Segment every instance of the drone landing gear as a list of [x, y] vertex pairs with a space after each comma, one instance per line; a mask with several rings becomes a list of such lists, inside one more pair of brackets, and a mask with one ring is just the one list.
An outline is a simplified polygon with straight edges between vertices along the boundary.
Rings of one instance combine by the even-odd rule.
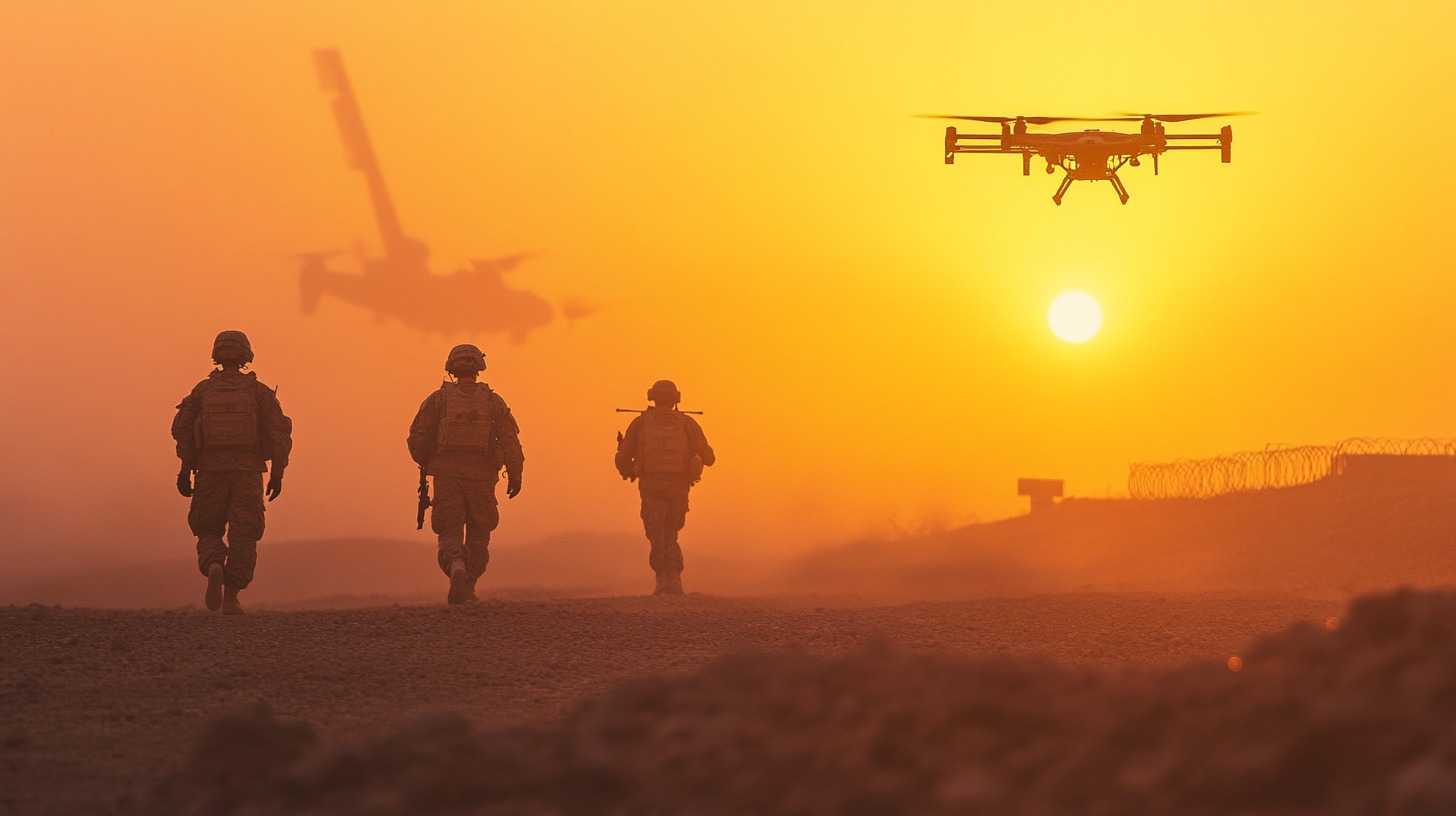
[[1122, 204], [1125, 205], [1129, 199], [1129, 195], [1116, 173], [1113, 172], [1108, 174], [1108, 179], [1112, 184], [1119, 197]]
[[1073, 180], [1068, 174], [1063, 179], [1057, 191], [1053, 196], [1053, 200], [1056, 205], [1060, 206], [1063, 197], [1070, 186]]
[[[1126, 204], [1130, 197], [1126, 189], [1114, 171], [1109, 173], [1105, 177], [1113, 186], [1122, 204]], [[1066, 192], [1075, 179], [1069, 174], [1063, 178], [1057, 191], [1052, 197], [1055, 204], [1059, 206]], [[1098, 180], [1096, 179], [1081, 179], [1085, 180]]]

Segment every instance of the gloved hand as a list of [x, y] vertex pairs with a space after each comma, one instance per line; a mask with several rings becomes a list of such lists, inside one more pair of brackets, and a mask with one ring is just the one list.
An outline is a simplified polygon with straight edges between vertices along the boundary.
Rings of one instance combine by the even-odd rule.
[[282, 469], [275, 469], [271, 474], [266, 486], [267, 501], [271, 502], [281, 494], [282, 487], [283, 473]]
[[178, 472], [176, 484], [179, 493], [184, 497], [190, 498], [193, 494], [193, 490], [191, 480], [191, 471], [188, 467], [184, 466]]
[[506, 489], [507, 498], [513, 498], [520, 493], [522, 486], [522, 478], [520, 474], [508, 474], [508, 483]]

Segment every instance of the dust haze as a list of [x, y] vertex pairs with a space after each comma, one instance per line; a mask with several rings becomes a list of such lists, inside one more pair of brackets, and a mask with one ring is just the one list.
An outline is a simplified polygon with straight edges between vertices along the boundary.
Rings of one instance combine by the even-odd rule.
[[[1346, 55], [1337, 32], [1312, 37], [1299, 20], [1251, 5], [1155, 34], [1190, 61], [1154, 77], [1115, 61], [1093, 77], [1055, 67], [1082, 64], [1083, 40], [955, 10], [970, 31], [1015, 33], [968, 43], [942, 11], [843, 17], [807, 7], [763, 24], [764, 8], [655, 14], [638, 7], [611, 21], [646, 38], [640, 49], [600, 34], [599, 15], [507, 3], [489, 11], [452, 3], [428, 14], [318, 2], [204, 10], [158, 1], [81, 10], [19, 3], [4, 34], [2, 102], [9, 113], [0, 143], [0, 266], [4, 275], [4, 432], [5, 579], [167, 557], [188, 539], [170, 486], [166, 420], [187, 387], [208, 369], [207, 340], [224, 327], [249, 331], [262, 379], [277, 386], [301, 434], [287, 502], [270, 507], [270, 542], [408, 534], [412, 478], [401, 435], [420, 394], [439, 381], [442, 352], [456, 341], [480, 342], [489, 357], [488, 379], [520, 416], [529, 459], [527, 485], [499, 536], [525, 546], [564, 532], [619, 534], [637, 529], [630, 491], [607, 465], [620, 407], [640, 407], [648, 383], [673, 377], [727, 455], [693, 509], [692, 544], [723, 553], [776, 553], [919, 526], [925, 518], [997, 519], [1023, 511], [1012, 486], [1021, 475], [1065, 478], [1071, 496], [1121, 495], [1129, 463], [1357, 436], [1447, 437], [1455, 405], [1449, 200], [1422, 194], [1456, 182], [1442, 164], [1391, 161], [1344, 198], [1329, 171], [1372, 146], [1380, 125], [1315, 138], [1348, 111], [1401, 109], [1415, 77], [1447, 75], [1451, 57], [1414, 7], [1339, 23], [1400, 46]], [[961, 53], [1007, 62], [1027, 52], [1051, 54], [1044, 80], [1029, 75], [979, 101], [1013, 112], [1029, 99], [1072, 114], [1150, 106], [1263, 110], [1241, 120], [1238, 164], [1182, 164], [1177, 178], [1144, 179], [1132, 204], [1089, 193], [1051, 233], [1007, 198], [1034, 199], [1013, 167], [940, 165], [938, 125], [908, 116], [964, 100]], [[477, 260], [533, 252], [503, 280], [552, 304], [608, 304], [583, 320], [556, 319], [517, 345], [505, 333], [431, 333], [327, 295], [308, 316], [299, 305], [297, 253], [333, 249], [340, 275], [385, 254], [362, 176], [349, 165], [311, 54], [323, 47], [340, 52], [405, 231], [429, 244], [432, 270], [442, 277]], [[1108, 315], [1099, 341], [1074, 349], [1049, 335], [1039, 316], [1062, 288], [1093, 290]], [[1448, 89], [1420, 98], [1422, 128], [1456, 124]], [[749, 93], [736, 76], [783, 76], [774, 94]], [[1339, 95], [1313, 94], [1289, 72], [1319, 77]], [[1210, 25], [1225, 36], [1202, 45], [1187, 33]], [[869, 41], [905, 60], [870, 58]]]
[[[1456, 435], [1454, 167], [1420, 152], [1456, 125], [1449, 9], [1410, 2], [1340, 10], [1315, 20], [1303, 9], [1243, 0], [1173, 13], [1131, 0], [1053, 4], [1036, 23], [1020, 8], [955, 4], [683, 4], [255, 2], [234, 7], [155, 0], [71, 4], [18, 0], [0, 30], [0, 451], [0, 813], [577, 812], [1095, 812], [1446, 813], [1456, 801], [1448, 652], [1456, 525], [1450, 442]], [[243, 329], [295, 429], [286, 492], [271, 505], [244, 617], [207, 615], [167, 426], [223, 329]], [[478, 603], [448, 608], [432, 535], [414, 528], [417, 474], [404, 438], [455, 343], [476, 343], [522, 430], [524, 490], [502, 506]], [[912, 115], [937, 109], [1086, 116], [1126, 110], [1260, 111], [1238, 121], [1237, 160], [1123, 169], [1132, 199], [1081, 188], [1057, 207], [1012, 158], [943, 165], [943, 126]], [[673, 379], [717, 450], [683, 530], [686, 598], [654, 599], [636, 488], [613, 471], [614, 440], [653, 382]], [[1096, 297], [1102, 330], [1086, 344], [1059, 341], [1044, 320], [1052, 300], [1072, 290]], [[1333, 465], [1352, 437], [1406, 444], [1376, 479]], [[339, 115], [339, 82], [319, 84], [318, 52], [339, 55], [368, 143]], [[1016, 490], [1021, 477], [1061, 482], [1066, 498], [1033, 514]], [[1291, 474], [1278, 452], [1312, 451], [1318, 472]], [[836, 746], [808, 782], [774, 775], [818, 756]], [[1352, 746], [1378, 745], [1355, 770]], [[657, 784], [671, 764], [684, 786]]]

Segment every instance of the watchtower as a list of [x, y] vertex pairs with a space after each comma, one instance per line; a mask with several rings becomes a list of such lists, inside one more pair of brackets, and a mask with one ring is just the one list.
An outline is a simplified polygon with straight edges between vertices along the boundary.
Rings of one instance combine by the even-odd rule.
[[1064, 480], [1051, 479], [1019, 478], [1018, 483], [1018, 495], [1030, 497], [1030, 508], [1032, 513], [1039, 513], [1052, 508], [1056, 499], [1063, 496]]

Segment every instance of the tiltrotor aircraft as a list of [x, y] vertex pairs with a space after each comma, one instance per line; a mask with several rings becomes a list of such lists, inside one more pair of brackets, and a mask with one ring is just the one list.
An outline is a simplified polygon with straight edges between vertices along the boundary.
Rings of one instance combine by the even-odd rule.
[[312, 314], [324, 294], [370, 309], [380, 318], [392, 318], [427, 332], [460, 333], [468, 332], [507, 333], [515, 343], [523, 341], [530, 331], [549, 325], [556, 313], [550, 303], [533, 292], [508, 286], [502, 277], [528, 257], [529, 252], [470, 261], [470, 267], [439, 276], [430, 272], [427, 262], [429, 251], [423, 242], [404, 233], [386, 186], [338, 50], [318, 49], [313, 54], [322, 89], [332, 96], [332, 107], [351, 167], [364, 173], [384, 250], [383, 257], [362, 259], [362, 274], [331, 270], [326, 262], [334, 252], [302, 253], [299, 280], [301, 303], [304, 313]]

